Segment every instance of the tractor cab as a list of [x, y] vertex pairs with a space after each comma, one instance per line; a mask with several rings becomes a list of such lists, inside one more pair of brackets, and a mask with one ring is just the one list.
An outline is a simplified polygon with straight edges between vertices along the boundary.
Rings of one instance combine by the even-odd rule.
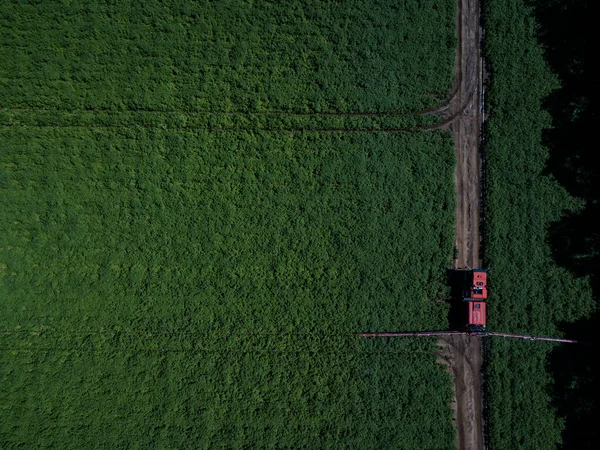
[[466, 293], [466, 297], [474, 299], [487, 299], [487, 272], [480, 270], [473, 270], [472, 275], [469, 286]]

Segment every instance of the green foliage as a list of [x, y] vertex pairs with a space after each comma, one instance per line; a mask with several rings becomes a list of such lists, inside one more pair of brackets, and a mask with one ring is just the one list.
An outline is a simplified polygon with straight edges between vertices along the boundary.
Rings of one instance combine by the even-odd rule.
[[455, 435], [449, 420], [450, 377], [434, 363], [433, 342], [368, 341], [348, 334], [363, 331], [445, 327], [446, 308], [432, 300], [444, 292], [442, 276], [451, 256], [453, 211], [451, 141], [444, 133], [400, 134], [323, 134], [186, 132], [144, 128], [108, 129], [4, 127], [1, 132], [3, 181], [0, 205], [2, 264], [0, 293], [3, 303], [2, 371], [1, 386], [3, 409], [0, 430], [3, 445], [88, 447], [91, 443], [108, 448], [125, 439], [144, 448], [157, 446], [218, 448], [243, 446], [282, 447], [439, 448], [439, 442], [452, 443]]
[[[486, 34], [486, 50], [493, 82], [488, 93], [490, 116], [486, 124], [487, 199], [486, 260], [494, 271], [490, 281], [489, 326], [492, 330], [542, 335], [560, 335], [559, 324], [590, 314], [593, 304], [588, 278], [576, 278], [552, 260], [547, 231], [548, 226], [565, 212], [577, 209], [582, 205], [566, 193], [553, 177], [544, 173], [548, 152], [541, 144], [542, 130], [550, 125], [549, 116], [542, 108], [542, 100], [559, 85], [545, 63], [542, 50], [535, 38], [535, 21], [532, 11], [523, 0], [500, 1], [492, 0], [485, 3], [486, 28], [493, 31]], [[546, 360], [553, 347], [536, 342], [505, 342], [494, 340], [491, 347], [489, 367], [490, 419], [489, 423], [491, 447], [497, 449], [528, 449], [553, 448], [560, 440], [561, 423], [552, 408], [548, 388], [551, 379], [546, 371]]]
[[[450, 376], [435, 362], [434, 341], [381, 341], [358, 338], [356, 332], [446, 327], [443, 274], [451, 259], [454, 209], [452, 142], [444, 132], [372, 133], [357, 130], [415, 129], [436, 119], [413, 112], [436, 104], [452, 84], [455, 3], [451, 1], [386, 2], [263, 1], [195, 2], [4, 2], [0, 11], [0, 251], [0, 447], [115, 448], [449, 448], [453, 446]], [[390, 112], [383, 116], [329, 114]]]
[[3, 398], [15, 399], [14, 390], [19, 389], [19, 403], [3, 410], [4, 424], [9, 420], [14, 426], [3, 425], [3, 446], [80, 447], [112, 448], [127, 442], [140, 448], [156, 447], [187, 448], [291, 447], [296, 448], [381, 448], [389, 445], [402, 448], [438, 448], [442, 441], [447, 449], [454, 438], [447, 411], [450, 394], [448, 376], [431, 362], [431, 345], [424, 343], [362, 341], [352, 338], [318, 336], [314, 339], [295, 336], [242, 336], [238, 339], [223, 338], [215, 345], [213, 336], [171, 335], [158, 340], [156, 335], [139, 334], [134, 337], [115, 334], [78, 339], [83, 345], [72, 339], [69, 347], [56, 348], [56, 339], [48, 335], [49, 348], [12, 350], [11, 378], [19, 380], [18, 386], [3, 384]]
[[1, 45], [0, 50], [0, 104], [23, 107], [135, 110], [204, 111], [344, 111], [412, 111], [432, 106], [447, 95], [451, 85], [455, 43], [455, 2], [434, 0], [401, 3], [389, 0], [370, 2], [355, 0], [340, 2], [315, 0], [200, 2], [181, 0], [162, 2], [151, 0], [135, 6], [126, 1], [94, 2], [76, 0], [65, 2], [37, 2], [4, 1], [0, 10]]
[[[6, 167], [2, 198], [7, 233], [1, 237], [7, 254], [4, 261], [16, 275], [3, 278], [17, 308], [20, 295], [32, 295], [30, 283], [39, 288], [48, 302], [64, 303], [64, 311], [50, 315], [40, 310], [15, 311], [17, 320], [46, 316], [50, 322], [63, 321], [79, 291], [69, 301], [51, 287], [72, 270], [81, 273], [80, 289], [111, 300], [110, 309], [101, 301], [89, 306], [100, 316], [118, 314], [135, 303], [141, 313], [156, 307], [148, 296], [163, 300], [184, 292], [202, 303], [206, 299], [261, 298], [256, 311], [245, 310], [242, 321], [261, 330], [290, 313], [288, 324], [298, 323], [303, 331], [310, 331], [330, 308], [345, 307], [334, 303], [349, 295], [357, 301], [347, 323], [332, 331], [439, 325], [446, 311], [432, 304], [424, 310], [418, 300], [439, 297], [443, 287], [443, 272], [415, 261], [435, 261], [443, 267], [451, 253], [452, 192], [446, 187], [453, 158], [448, 137], [440, 133], [412, 134], [378, 134], [200, 133], [137, 129], [118, 130], [42, 129], [5, 128], [1, 136], [7, 151], [1, 162]], [[202, 317], [206, 324], [231, 320], [225, 301], [218, 318]], [[414, 299], [407, 309], [396, 310], [397, 301]], [[287, 307], [293, 301], [308, 310], [291, 312]]]

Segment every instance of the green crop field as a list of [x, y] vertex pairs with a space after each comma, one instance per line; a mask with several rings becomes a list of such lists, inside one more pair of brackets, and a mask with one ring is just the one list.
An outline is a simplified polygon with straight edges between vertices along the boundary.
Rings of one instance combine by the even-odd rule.
[[[434, 341], [374, 341], [354, 336], [362, 331], [446, 328], [444, 272], [452, 257], [454, 212], [453, 145], [443, 132], [374, 132], [379, 129], [413, 129], [434, 119], [413, 114], [438, 103], [451, 89], [455, 39], [455, 1], [389, 2], [145, 2], [135, 5], [128, 2], [0, 2], [0, 31], [0, 448], [414, 448], [435, 450], [454, 447], [450, 377], [436, 361]], [[379, 111], [385, 116], [360, 116]]]
[[455, 41], [455, 2], [429, 0], [420, 2], [368, 1], [261, 1], [193, 2], [181, 0], [165, 2], [149, 1], [136, 5], [123, 1], [100, 2], [68, 1], [62, 3], [3, 1], [0, 13], [1, 40], [0, 95], [1, 106], [125, 110], [160, 110], [220, 112], [277, 110], [299, 112], [341, 111], [409, 112], [434, 105], [446, 96], [451, 86]]
[[[560, 336], [562, 325], [590, 315], [595, 306], [588, 277], [575, 278], [572, 273], [553, 261], [547, 228], [566, 213], [581, 208], [582, 201], [571, 196], [545, 169], [549, 153], [542, 143], [542, 130], [551, 125], [549, 114], [542, 109], [544, 97], [559, 87], [558, 79], [552, 74], [545, 59], [542, 47], [536, 38], [537, 25], [533, 8], [523, 0], [491, 0], [485, 2], [486, 29], [494, 31], [486, 34], [486, 49], [492, 76], [492, 86], [488, 93], [490, 117], [486, 124], [487, 182], [487, 210], [486, 259], [493, 271], [490, 279], [489, 326], [491, 330], [547, 336]], [[553, 381], [548, 371], [549, 357], [554, 348], [553, 344], [492, 338], [490, 343], [488, 375], [490, 447], [496, 449], [531, 449], [554, 448], [560, 444], [564, 418], [558, 416], [551, 396]]]

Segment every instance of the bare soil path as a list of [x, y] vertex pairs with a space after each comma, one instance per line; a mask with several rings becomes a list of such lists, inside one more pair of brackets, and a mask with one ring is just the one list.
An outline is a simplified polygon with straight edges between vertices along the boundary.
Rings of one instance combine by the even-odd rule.
[[441, 338], [439, 355], [447, 366], [453, 377], [455, 397], [452, 407], [455, 411], [454, 424], [457, 429], [457, 448], [461, 450], [475, 449], [480, 450], [484, 449], [483, 421], [482, 384], [481, 369], [483, 361], [481, 342], [479, 338], [466, 335], [454, 335]]
[[[483, 89], [483, 65], [480, 42], [482, 31], [480, 27], [480, 9], [478, 0], [458, 0], [457, 28], [458, 46], [455, 67], [455, 86], [448, 101], [431, 113], [443, 116], [441, 127], [451, 132], [455, 143], [457, 164], [455, 174], [457, 197], [455, 246], [459, 253], [454, 263], [454, 269], [481, 267], [480, 250], [480, 217], [482, 192], [480, 182], [482, 172], [479, 148], [483, 109], [482, 101]], [[453, 376], [455, 395], [455, 424], [457, 428], [457, 447], [461, 450], [484, 450], [482, 383], [482, 369], [483, 359], [481, 338], [457, 335], [440, 338], [440, 356]]]

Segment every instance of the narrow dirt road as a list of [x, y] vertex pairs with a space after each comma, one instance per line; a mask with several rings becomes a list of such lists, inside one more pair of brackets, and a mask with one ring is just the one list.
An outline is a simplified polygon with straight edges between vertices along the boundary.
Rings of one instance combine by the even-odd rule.
[[[455, 174], [457, 197], [455, 244], [458, 254], [454, 264], [454, 269], [481, 267], [480, 252], [480, 219], [482, 190], [480, 185], [482, 170], [479, 150], [481, 127], [483, 116], [483, 64], [480, 42], [482, 31], [480, 27], [480, 10], [478, 0], [458, 0], [457, 28], [458, 46], [455, 66], [456, 80], [450, 99], [433, 113], [443, 116], [442, 128], [451, 132], [455, 143], [457, 164]], [[449, 336], [440, 339], [440, 357], [453, 375], [455, 395], [455, 424], [457, 428], [457, 447], [461, 450], [480, 450], [485, 448], [483, 427], [482, 370], [483, 358], [480, 338], [467, 336]]]
[[455, 396], [453, 407], [455, 411], [454, 424], [457, 429], [457, 449], [484, 449], [482, 414], [482, 387], [481, 368], [483, 361], [481, 345], [481, 340], [475, 337], [460, 335], [446, 336], [440, 339], [441, 349], [439, 353], [442, 363], [447, 365], [453, 376]]

